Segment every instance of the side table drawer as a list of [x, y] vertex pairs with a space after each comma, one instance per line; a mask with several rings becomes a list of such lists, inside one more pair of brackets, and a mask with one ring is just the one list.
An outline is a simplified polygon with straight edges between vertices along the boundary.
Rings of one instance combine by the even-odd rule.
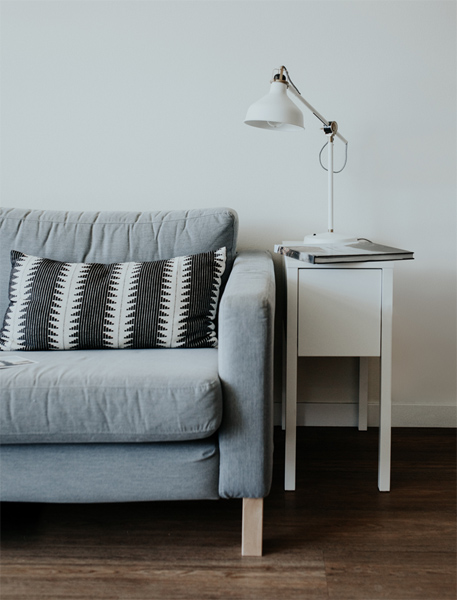
[[331, 269], [307, 268], [299, 270], [298, 285], [298, 356], [380, 356], [381, 324], [382, 269]]

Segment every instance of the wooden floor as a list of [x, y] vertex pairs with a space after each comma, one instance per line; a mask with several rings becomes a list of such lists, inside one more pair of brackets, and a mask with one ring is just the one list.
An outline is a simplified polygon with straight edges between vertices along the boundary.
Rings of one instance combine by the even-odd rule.
[[276, 431], [275, 478], [272, 492], [265, 504], [264, 558], [244, 558], [240, 557], [241, 501], [93, 505], [3, 506], [1, 600], [67, 599], [246, 599], [423, 600], [456, 600], [456, 531], [455, 430], [393, 429], [392, 492], [380, 494], [377, 490], [377, 429], [362, 432], [346, 428], [298, 428], [298, 491], [283, 492], [283, 432]]

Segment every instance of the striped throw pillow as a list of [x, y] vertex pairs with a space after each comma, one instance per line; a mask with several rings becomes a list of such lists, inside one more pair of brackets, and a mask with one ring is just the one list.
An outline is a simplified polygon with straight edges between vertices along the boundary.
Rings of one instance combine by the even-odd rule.
[[222, 275], [226, 265], [226, 249], [222, 248], [216, 251], [151, 262], [134, 262], [107, 264], [85, 263], [69, 263], [32, 256], [16, 251], [11, 252], [12, 267], [9, 290], [9, 304], [0, 333], [0, 350], [66, 350], [110, 348], [178, 348], [217, 347], [217, 339], [215, 322]]

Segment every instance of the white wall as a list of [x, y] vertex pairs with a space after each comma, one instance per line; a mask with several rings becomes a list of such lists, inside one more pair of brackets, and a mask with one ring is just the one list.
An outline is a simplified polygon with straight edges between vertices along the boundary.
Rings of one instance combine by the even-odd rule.
[[[350, 143], [348, 166], [335, 180], [335, 229], [415, 251], [416, 261], [398, 264], [395, 273], [393, 372], [394, 423], [404, 425], [455, 425], [456, 311], [455, 286], [456, 264], [456, 4], [452, 1], [183, 1], [1, 1], [1, 202], [3, 206], [87, 210], [134, 210], [229, 205], [240, 215], [240, 246], [271, 249], [274, 243], [326, 228], [326, 175], [316, 159], [324, 140], [317, 120], [308, 112], [305, 134], [275, 134], [247, 127], [243, 123], [247, 106], [268, 91], [272, 69], [285, 64], [305, 98], [330, 119], [336, 119]], [[321, 380], [314, 378], [318, 401], [325, 401], [325, 388], [340, 384], [324, 367]], [[342, 401], [352, 402], [351, 380]], [[337, 166], [343, 156], [340, 145], [334, 159]], [[371, 402], [377, 401], [373, 375]]]

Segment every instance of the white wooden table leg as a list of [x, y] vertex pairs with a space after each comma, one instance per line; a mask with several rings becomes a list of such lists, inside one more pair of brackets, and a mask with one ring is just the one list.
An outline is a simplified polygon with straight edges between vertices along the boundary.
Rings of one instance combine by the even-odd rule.
[[378, 477], [378, 487], [380, 491], [390, 491], [391, 451], [391, 383], [392, 361], [392, 317], [393, 295], [393, 273], [392, 269], [383, 269], [382, 290], [382, 319], [381, 342], [381, 382], [379, 432], [379, 454]]
[[298, 269], [286, 269], [287, 275], [287, 326], [286, 359], [286, 403], [285, 464], [285, 490], [295, 490], [296, 468], [296, 430], [297, 408], [297, 307], [298, 281]]
[[358, 427], [359, 431], [367, 431], [368, 411], [368, 365], [369, 361], [368, 357], [359, 357], [359, 394], [358, 417]]

